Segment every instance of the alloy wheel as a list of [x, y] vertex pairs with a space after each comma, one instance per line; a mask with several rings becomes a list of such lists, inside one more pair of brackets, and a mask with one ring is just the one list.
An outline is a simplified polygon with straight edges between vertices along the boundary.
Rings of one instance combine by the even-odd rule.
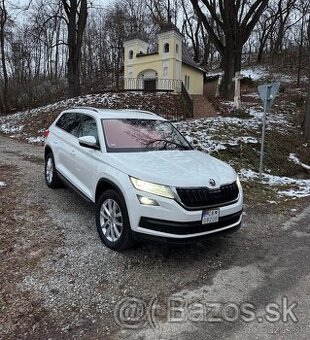
[[100, 225], [103, 233], [107, 240], [114, 243], [118, 241], [122, 234], [123, 228], [123, 219], [121, 210], [117, 202], [111, 198], [104, 201], [101, 207], [100, 212]]
[[46, 179], [48, 183], [51, 183], [53, 179], [53, 175], [54, 167], [53, 161], [51, 157], [50, 156], [47, 160], [46, 167]]

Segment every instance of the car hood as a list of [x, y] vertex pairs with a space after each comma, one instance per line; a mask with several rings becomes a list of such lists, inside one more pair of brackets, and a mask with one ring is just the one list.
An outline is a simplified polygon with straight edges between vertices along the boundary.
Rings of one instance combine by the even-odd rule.
[[150, 182], [177, 187], [187, 187], [206, 186], [211, 187], [209, 180], [214, 179], [217, 187], [226, 184], [231, 183], [236, 180], [236, 174], [232, 167], [225, 163], [211, 156], [199, 151], [194, 150], [192, 151], [156, 151], [132, 153], [108, 153], [109, 164], [131, 176]]

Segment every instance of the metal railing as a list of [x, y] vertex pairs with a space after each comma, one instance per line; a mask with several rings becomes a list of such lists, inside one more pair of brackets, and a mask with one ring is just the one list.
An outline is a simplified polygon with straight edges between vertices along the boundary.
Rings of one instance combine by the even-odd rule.
[[142, 78], [124, 78], [124, 90], [136, 91], [157, 92], [172, 92], [181, 93], [182, 89], [182, 80], [171, 79], [147, 78], [146, 79]]

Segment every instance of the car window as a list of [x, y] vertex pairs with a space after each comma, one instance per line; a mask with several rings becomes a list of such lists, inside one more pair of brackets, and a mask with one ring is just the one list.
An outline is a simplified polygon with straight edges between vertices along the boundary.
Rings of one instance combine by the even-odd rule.
[[71, 112], [73, 113], [66, 113], [61, 116], [56, 123], [56, 126], [75, 136], [77, 136], [77, 134], [80, 122], [81, 122], [82, 114]]
[[79, 130], [78, 137], [89, 136], [94, 136], [98, 142], [98, 138], [96, 122], [94, 118], [85, 115], [84, 118], [81, 123]]

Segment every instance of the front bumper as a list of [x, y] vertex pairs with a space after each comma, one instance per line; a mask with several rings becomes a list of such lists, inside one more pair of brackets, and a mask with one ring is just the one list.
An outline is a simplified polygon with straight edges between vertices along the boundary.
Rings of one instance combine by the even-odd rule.
[[228, 228], [231, 228], [241, 223], [242, 215], [242, 211], [240, 211], [231, 215], [224, 216], [219, 218], [219, 222], [210, 224], [202, 224], [201, 221], [191, 222], [180, 222], [168, 221], [150, 218], [145, 217], [141, 217], [139, 225], [142, 228], [171, 234], [180, 235], [198, 235], [202, 233], [212, 233], [224, 230]]
[[224, 229], [214, 231], [213, 233], [207, 234], [203, 234], [199, 236], [196, 236], [184, 238], [167, 237], [159, 236], [153, 236], [155, 235], [141, 233], [133, 232], [134, 236], [134, 239], [138, 241], [150, 241], [154, 242], [170, 244], [177, 245], [189, 244], [194, 243], [208, 239], [232, 233], [238, 231], [241, 227], [242, 223], [240, 223], [236, 225], [236, 226]]
[[[147, 238], [158, 239], [165, 242], [165, 240], [173, 241], [178, 239], [178, 243], [195, 241], [197, 238], [206, 237], [223, 233], [235, 231], [241, 226], [242, 219], [243, 197], [242, 187], [241, 187], [237, 201], [215, 208], [219, 210], [219, 222], [211, 224], [202, 224], [202, 209], [194, 210], [187, 210], [175, 200], [141, 192], [136, 190], [130, 190], [126, 191], [126, 202], [131, 228], [136, 238], [143, 239]], [[146, 196], [158, 202], [158, 206], [149, 206], [141, 204], [137, 198], [137, 194]]]

